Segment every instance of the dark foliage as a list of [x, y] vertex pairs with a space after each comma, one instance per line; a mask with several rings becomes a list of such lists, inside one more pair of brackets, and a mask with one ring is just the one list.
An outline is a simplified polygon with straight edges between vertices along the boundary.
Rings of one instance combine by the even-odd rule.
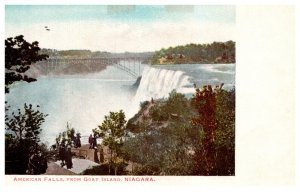
[[214, 90], [211, 86], [204, 86], [202, 90], [196, 88], [196, 93], [194, 97], [193, 102], [198, 111], [198, 117], [193, 119], [193, 125], [204, 133], [201, 139], [199, 147], [195, 147], [195, 161], [198, 162], [194, 167], [193, 174], [198, 175], [234, 175], [235, 173], [234, 166], [235, 168], [235, 90], [227, 91], [223, 90], [221, 84], [220, 88], [218, 85]]
[[125, 167], [128, 165], [124, 163], [118, 163], [120, 164], [115, 164], [111, 165], [107, 164], [102, 164], [99, 166], [93, 166], [92, 168], [88, 169], [87, 169], [81, 174], [84, 175], [115, 175], [115, 173], [114, 172], [110, 172], [110, 169], [115, 169], [116, 171], [116, 175], [125, 175], [128, 173], [125, 171]]
[[146, 107], [150, 102], [149, 101], [145, 101], [140, 103], [140, 108], [142, 109]]
[[[210, 44], [193, 44], [193, 43], [182, 46], [182, 45], [174, 47], [170, 47], [166, 49], [164, 47], [160, 50], [155, 52], [151, 59], [151, 64], [172, 64], [195, 63], [235, 63], [235, 42], [231, 41], [225, 42], [214, 42]], [[164, 59], [162, 63], [160, 61], [160, 59]]]
[[39, 111], [34, 109], [30, 103], [30, 105], [24, 104], [24, 109], [18, 109], [17, 112], [13, 112], [10, 114], [8, 114], [9, 106], [6, 106], [5, 125], [6, 132], [5, 137], [5, 174], [25, 174], [28, 167], [28, 162], [30, 156], [39, 152], [46, 158], [50, 157], [49, 156], [46, 146], [40, 143], [40, 139], [39, 136], [42, 130], [41, 126], [45, 119], [46, 115]]
[[39, 54], [40, 49], [37, 41], [30, 43], [25, 40], [23, 35], [19, 35], [19, 36], [7, 38], [5, 41], [5, 93], [9, 93], [9, 86], [15, 82], [20, 81], [24, 81], [29, 82], [36, 81], [36, 79], [27, 76], [25, 73], [29, 69], [31, 64], [42, 60], [46, 60], [49, 56], [45, 54]]

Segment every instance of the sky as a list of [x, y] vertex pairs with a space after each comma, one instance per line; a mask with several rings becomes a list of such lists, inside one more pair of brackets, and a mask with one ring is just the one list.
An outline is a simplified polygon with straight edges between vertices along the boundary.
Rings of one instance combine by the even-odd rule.
[[[190, 5], [184, 6], [169, 5], [169, 6], [160, 5], [156, 6], [152, 5], [124, 5], [120, 6], [116, 5], [112, 6], [96, 5], [5, 5], [5, 37], [12, 37], [22, 34], [27, 41], [38, 41], [41, 48], [49, 48], [61, 50], [76, 49], [86, 49], [94, 51], [125, 52], [125, 51], [134, 52], [153, 51], [172, 46], [188, 44], [189, 43], [211, 43], [214, 41], [222, 41], [235, 40], [235, 6], [211, 5], [194, 6]], [[48, 32], [45, 27], [51, 29]]]

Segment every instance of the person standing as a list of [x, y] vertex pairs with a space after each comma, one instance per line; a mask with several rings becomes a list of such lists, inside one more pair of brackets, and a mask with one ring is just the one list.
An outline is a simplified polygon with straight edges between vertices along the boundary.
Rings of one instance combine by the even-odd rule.
[[75, 143], [75, 148], [80, 148], [81, 146], [81, 142], [80, 137], [81, 139], [80, 133], [78, 133], [76, 134]]
[[61, 143], [59, 147], [59, 157], [61, 161], [61, 166], [62, 168], [65, 164], [65, 158], [66, 150], [64, 141], [62, 142]]
[[89, 149], [92, 149], [93, 147], [93, 138], [92, 134], [90, 134], [89, 139], [88, 141], [90, 146], [89, 145]]
[[73, 166], [72, 159], [71, 146], [69, 145], [68, 144], [65, 156], [65, 158], [67, 169], [71, 169]]
[[93, 142], [93, 146], [92, 144], [93, 149], [97, 148], [97, 137], [96, 133], [94, 133]]
[[32, 174], [34, 175], [41, 174], [45, 173], [48, 167], [47, 164], [47, 160], [45, 156], [44, 156], [40, 150], [38, 150], [33, 153], [32, 154], [29, 159], [28, 166], [28, 174]]
[[39, 154], [39, 159], [40, 157], [39, 166], [39, 174], [41, 174], [45, 173], [48, 167], [47, 163], [48, 165], [48, 163], [46, 158], [44, 154], [40, 153]]
[[30, 157], [28, 163], [28, 174], [31, 174], [36, 175], [40, 173], [38, 173], [39, 169], [39, 158], [37, 153], [35, 151]]

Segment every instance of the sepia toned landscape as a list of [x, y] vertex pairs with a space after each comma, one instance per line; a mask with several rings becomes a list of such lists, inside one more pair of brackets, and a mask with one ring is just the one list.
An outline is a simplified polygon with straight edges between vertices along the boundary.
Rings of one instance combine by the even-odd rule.
[[194, 6], [172, 5], [158, 6], [134, 5], [130, 6], [104, 5], [91, 6], [77, 5], [48, 5], [5, 5], [6, 38], [5, 43], [5, 175], [117, 175], [142, 176], [235, 176], [235, 81], [236, 45], [234, 33], [235, 23], [235, 7], [222, 5], [204, 5]]

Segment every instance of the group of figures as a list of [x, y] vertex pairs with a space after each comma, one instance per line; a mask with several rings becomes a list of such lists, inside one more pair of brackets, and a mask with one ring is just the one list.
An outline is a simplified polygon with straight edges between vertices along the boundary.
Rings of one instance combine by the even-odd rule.
[[94, 137], [91, 133], [88, 140], [90, 147], [89, 145], [89, 149], [93, 149], [97, 148], [97, 137], [95, 133], [94, 135]]
[[28, 164], [27, 174], [29, 174], [36, 175], [45, 173], [48, 167], [47, 162], [47, 160], [44, 155], [42, 155], [41, 151], [37, 151], [32, 154], [29, 159]]
[[81, 137], [79, 133], [77, 133], [75, 138], [74, 136], [72, 139], [72, 143], [73, 142], [75, 148], [77, 148], [81, 147], [81, 140], [80, 139]]
[[61, 167], [65, 166], [66, 164], [67, 168], [67, 169], [71, 169], [73, 167], [72, 158], [71, 145], [67, 145], [67, 147], [64, 142], [62, 142], [59, 147], [59, 158], [61, 161]]

